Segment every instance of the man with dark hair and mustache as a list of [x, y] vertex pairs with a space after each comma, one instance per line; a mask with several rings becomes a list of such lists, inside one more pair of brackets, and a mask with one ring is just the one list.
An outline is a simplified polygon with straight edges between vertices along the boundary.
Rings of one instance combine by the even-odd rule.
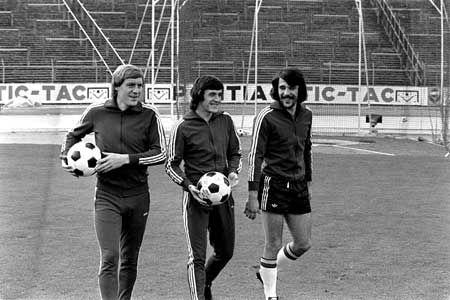
[[[277, 272], [280, 266], [287, 262], [293, 262], [306, 252], [311, 246], [311, 232], [312, 222], [310, 201], [311, 197], [310, 186], [312, 178], [311, 128], [312, 122], [312, 113], [303, 103], [307, 98], [307, 90], [304, 78], [300, 70], [293, 68], [284, 68], [272, 81], [271, 96], [275, 101], [269, 106], [260, 111], [256, 117], [254, 123], [249, 159], [248, 183], [249, 192], [244, 213], [249, 219], [255, 219], [257, 214], [261, 212], [265, 243], [263, 253], [260, 262], [260, 267], [256, 274], [257, 278], [263, 283], [265, 299], [278, 299], [276, 290]], [[292, 241], [282, 246], [283, 223], [286, 222], [292, 236]]]

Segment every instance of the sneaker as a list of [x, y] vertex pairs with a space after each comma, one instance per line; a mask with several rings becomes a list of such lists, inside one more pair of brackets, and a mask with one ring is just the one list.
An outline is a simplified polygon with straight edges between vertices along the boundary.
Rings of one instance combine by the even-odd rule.
[[260, 276], [260, 271], [258, 271], [260, 270], [256, 271], [256, 277], [260, 282], [263, 286], [263, 281], [261, 275]]
[[280, 298], [276, 297], [270, 297], [266, 300], [277, 300]]
[[211, 286], [206, 285], [205, 287], [204, 294], [205, 300], [213, 300], [211, 289]]

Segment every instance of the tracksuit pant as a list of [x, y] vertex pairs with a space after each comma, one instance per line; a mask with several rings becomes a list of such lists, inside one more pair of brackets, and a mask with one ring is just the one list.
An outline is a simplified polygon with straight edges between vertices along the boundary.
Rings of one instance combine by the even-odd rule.
[[95, 195], [95, 227], [101, 254], [101, 262], [99, 270], [98, 279], [102, 300], [126, 300], [131, 299], [132, 290], [136, 279], [137, 271], [138, 255], [143, 238], [149, 211], [150, 196], [148, 191], [137, 194], [130, 195], [97, 188]]
[[[233, 256], [235, 240], [234, 200], [231, 195], [228, 201], [223, 204], [206, 208], [193, 199], [189, 192], [183, 191], [183, 218], [188, 250], [188, 261], [187, 266], [190, 295], [192, 300], [204, 300], [204, 291], [205, 285], [211, 285], [212, 282]], [[207, 241], [207, 234], [209, 230], [209, 241], [214, 250], [211, 256], [206, 263]]]

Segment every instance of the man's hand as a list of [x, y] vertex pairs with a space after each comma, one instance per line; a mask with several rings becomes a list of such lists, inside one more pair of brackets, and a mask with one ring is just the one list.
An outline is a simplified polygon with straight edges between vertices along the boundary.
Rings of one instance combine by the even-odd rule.
[[257, 191], [249, 191], [248, 198], [246, 202], [244, 213], [248, 218], [252, 220], [256, 218], [256, 215], [260, 213], [259, 204], [257, 198]]
[[96, 167], [96, 171], [100, 173], [105, 173], [118, 168], [124, 165], [129, 163], [129, 155], [127, 154], [119, 154], [115, 153], [103, 152], [104, 157], [98, 161]]
[[72, 176], [79, 177], [76, 173], [75, 175], [74, 169], [70, 166], [68, 165], [67, 156], [63, 155], [60, 156], [61, 162], [61, 166], [63, 169], [64, 170], [72, 175]]
[[238, 176], [235, 172], [231, 172], [230, 174], [229, 172], [228, 179], [230, 183], [230, 187], [232, 188], [238, 184], [239, 182]]
[[312, 183], [313, 182], [309, 181], [308, 180], [307, 185], [309, 195], [309, 199], [311, 202], [312, 196], [312, 187], [311, 189], [312, 185]]
[[188, 186], [189, 191], [195, 200], [199, 202], [202, 205], [206, 207], [210, 207], [210, 205], [204, 200], [203, 199], [201, 193], [197, 188], [196, 186], [191, 184], [191, 185]]

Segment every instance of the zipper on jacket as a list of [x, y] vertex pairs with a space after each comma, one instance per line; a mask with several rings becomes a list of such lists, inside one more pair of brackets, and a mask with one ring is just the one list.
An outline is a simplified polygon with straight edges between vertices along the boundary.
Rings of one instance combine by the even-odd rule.
[[124, 144], [123, 141], [123, 118], [124, 114], [125, 113], [121, 112], [120, 119], [120, 153], [124, 153], [123, 144]]
[[297, 132], [297, 125], [296, 118], [295, 116], [292, 120], [292, 122], [294, 129], [294, 133], [296, 140], [296, 144], [295, 151], [296, 161], [299, 161], [300, 158], [298, 154], [301, 148], [300, 144], [299, 146], [300, 141]]
[[206, 122], [206, 123], [208, 127], [210, 143], [212, 145], [214, 156], [214, 170], [217, 170], [217, 152], [215, 146], [212, 132], [211, 127], [209, 122]]

